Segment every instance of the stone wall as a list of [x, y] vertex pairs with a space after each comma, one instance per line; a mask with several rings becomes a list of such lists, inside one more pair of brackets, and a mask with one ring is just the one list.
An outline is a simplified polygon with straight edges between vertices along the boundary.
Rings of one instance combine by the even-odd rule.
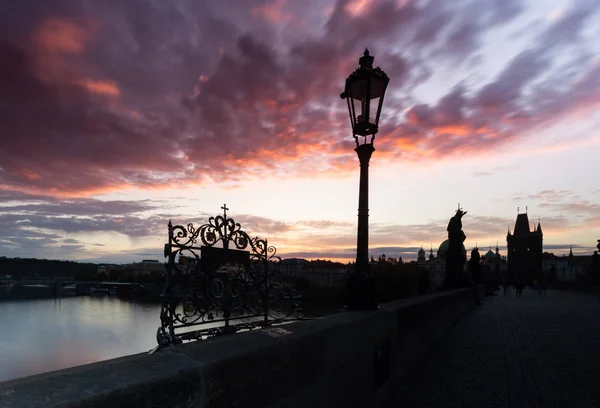
[[432, 347], [474, 303], [469, 288], [413, 298], [381, 305], [379, 312], [346, 312], [316, 320], [306, 321], [163, 349], [152, 355], [140, 354], [0, 383], [0, 408], [67, 407], [245, 407], [385, 407], [392, 403], [399, 384], [424, 358]]

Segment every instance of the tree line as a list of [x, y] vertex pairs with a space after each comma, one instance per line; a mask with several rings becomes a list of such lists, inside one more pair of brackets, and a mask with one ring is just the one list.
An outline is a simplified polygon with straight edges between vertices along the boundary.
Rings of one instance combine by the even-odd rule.
[[78, 280], [96, 280], [98, 277], [98, 265], [93, 263], [82, 263], [71, 261], [67, 261], [27, 258], [10, 258], [3, 256], [0, 259], [0, 277], [8, 275], [14, 279], [39, 277], [40, 278], [47, 278], [59, 276], [68, 277], [72, 277]]

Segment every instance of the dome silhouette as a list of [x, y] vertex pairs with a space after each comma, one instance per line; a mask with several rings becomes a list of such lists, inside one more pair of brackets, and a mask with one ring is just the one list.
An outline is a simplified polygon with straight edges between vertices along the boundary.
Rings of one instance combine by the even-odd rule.
[[489, 250], [488, 250], [486, 254], [483, 256], [487, 259], [491, 258], [495, 258], [496, 256], [496, 255], [491, 249]]
[[[438, 252], [447, 252], [449, 247], [449, 240], [446, 240], [442, 242], [442, 243], [439, 247]], [[463, 243], [462, 246], [462, 250], [465, 251], [467, 251]]]

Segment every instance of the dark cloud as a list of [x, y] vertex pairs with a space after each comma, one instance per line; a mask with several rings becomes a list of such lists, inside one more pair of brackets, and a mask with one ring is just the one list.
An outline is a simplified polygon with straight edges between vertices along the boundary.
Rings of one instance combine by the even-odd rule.
[[25, 201], [32, 202], [36, 201], [51, 202], [55, 202], [57, 201], [54, 197], [41, 195], [37, 195], [29, 194], [24, 192], [13, 190], [0, 190], [0, 202], [21, 202]]
[[73, 215], [76, 216], [88, 216], [105, 215], [120, 216], [147, 211], [156, 208], [156, 204], [151, 204], [149, 200], [139, 201], [102, 201], [90, 199], [78, 199], [76, 200], [65, 200], [36, 204], [36, 203], [16, 205], [2, 208], [3, 210], [21, 214], [36, 214], [42, 216]]
[[548, 252], [558, 256], [567, 256], [571, 250], [575, 256], [589, 256], [591, 261], [591, 256], [593, 252], [597, 250], [595, 246], [574, 245], [565, 243], [563, 244], [552, 244], [544, 245], [544, 252]]
[[163, 235], [166, 240], [168, 218], [163, 214], [155, 214], [156, 203], [145, 200], [139, 201], [104, 201], [91, 199], [61, 200], [53, 198], [14, 192], [4, 191], [0, 198], [5, 204], [0, 207], [0, 253], [12, 256], [30, 256], [50, 258], [80, 258], [89, 246], [104, 247], [101, 243], [85, 243], [78, 239], [70, 238], [69, 234], [110, 233], [120, 233], [132, 239]]
[[0, 179], [4, 185], [15, 189], [43, 191], [58, 195], [62, 192], [120, 186], [124, 181], [121, 174], [111, 171], [116, 163], [122, 162], [131, 167], [145, 168], [148, 162], [154, 162], [156, 170], [168, 171], [165, 153], [168, 144], [162, 145], [161, 138], [155, 138], [135, 122], [112, 112], [87, 91], [84, 85], [71, 83], [54, 83], [42, 80], [34, 62], [25, 50], [15, 47], [4, 41], [0, 41], [0, 57], [3, 61], [0, 71], [0, 103], [3, 113], [0, 118], [3, 148], [0, 152], [0, 161], [2, 168]]
[[562, 244], [546, 244], [548, 245], [544, 245], [544, 249], [547, 250], [564, 249], [566, 248], [567, 250], [572, 247], [575, 251], [575, 249], [580, 249], [585, 248], [583, 249], [590, 248], [582, 245]]
[[[356, 248], [346, 248], [341, 250], [329, 251], [304, 251], [284, 253], [281, 257], [285, 258], [296, 258], [319, 259], [323, 259], [336, 260], [346, 262], [354, 260], [356, 253]], [[417, 253], [420, 248], [416, 247], [376, 247], [370, 249], [370, 256], [372, 255], [376, 258], [385, 253], [387, 258], [395, 258], [402, 257], [405, 261], [415, 260], [417, 256]]]
[[[467, 2], [450, 5], [410, 1], [400, 8], [395, 1], [376, 1], [355, 15], [348, 1], [337, 0], [329, 17], [324, 17], [327, 6], [312, 2], [299, 4], [251, 1], [240, 4], [228, 1], [216, 2], [157, 1], [88, 3], [64, 0], [50, 3], [27, 1], [9, 11], [10, 24], [0, 30], [0, 57], [4, 61], [0, 78], [1, 137], [10, 139], [0, 154], [0, 185], [33, 193], [44, 192], [59, 196], [116, 190], [129, 184], [140, 187], [190, 181], [200, 183], [209, 178], [240, 180], [257, 173], [283, 171], [306, 172], [346, 168], [345, 158], [353, 153], [338, 149], [339, 133], [330, 129], [344, 129], [346, 118], [338, 97], [345, 72], [351, 72], [364, 44], [368, 44], [394, 80], [395, 90], [409, 90], [430, 75], [421, 51], [443, 49], [438, 58], [465, 58], [479, 48], [486, 25], [508, 21], [521, 11], [513, 0], [501, 6], [492, 2], [486, 7], [475, 7]], [[409, 98], [390, 97], [386, 116], [404, 109]], [[323, 161], [305, 159], [312, 150], [323, 155]], [[331, 112], [331, 106], [339, 106], [339, 112]], [[449, 110], [446, 115], [464, 114]]]
[[[546, 126], [557, 122], [566, 116], [585, 110], [591, 110], [600, 103], [600, 66], [591, 54], [582, 51], [576, 44], [591, 17], [598, 9], [597, 2], [583, 2], [575, 4], [553, 23], [546, 27], [531, 45], [515, 56], [493, 80], [477, 89], [466, 89], [461, 82], [435, 104], [415, 104], [407, 111], [404, 122], [395, 130], [383, 136], [392, 146], [395, 140], [399, 150], [411, 140], [413, 149], [419, 141], [419, 149], [429, 152], [428, 157], [446, 156], [458, 153], [480, 153], [529, 135], [528, 131], [538, 126]], [[567, 49], [574, 56], [570, 65], [561, 70], [555, 71], [557, 55], [563, 55]], [[506, 15], [513, 19], [521, 8], [516, 2], [507, 6]], [[397, 154], [408, 158], [413, 157], [408, 150]], [[461, 28], [467, 38], [470, 25]], [[467, 49], [473, 50], [478, 47], [472, 43]], [[417, 159], [423, 155], [414, 155]]]
[[[67, 233], [104, 232], [117, 232], [132, 237], [142, 237], [147, 236], [159, 231], [159, 227], [167, 224], [166, 220], [151, 218], [145, 218], [133, 216], [101, 216], [87, 217], [62, 215], [60, 216], [50, 217], [46, 215], [32, 214], [25, 215], [19, 214], [5, 214], [0, 214], [0, 221], [3, 231], [12, 231], [20, 236], [24, 234], [29, 237], [32, 233], [28, 230], [53, 231]], [[45, 234], [40, 232], [44, 238], [62, 238], [62, 235], [50, 234]]]

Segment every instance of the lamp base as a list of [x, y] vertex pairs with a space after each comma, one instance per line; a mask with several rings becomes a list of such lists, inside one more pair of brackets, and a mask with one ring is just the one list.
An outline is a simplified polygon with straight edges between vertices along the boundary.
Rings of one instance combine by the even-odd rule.
[[346, 309], [351, 310], [379, 310], [375, 288], [375, 278], [369, 271], [369, 267], [368, 263], [361, 264], [357, 263], [355, 267], [355, 271], [350, 276], [346, 301]]

